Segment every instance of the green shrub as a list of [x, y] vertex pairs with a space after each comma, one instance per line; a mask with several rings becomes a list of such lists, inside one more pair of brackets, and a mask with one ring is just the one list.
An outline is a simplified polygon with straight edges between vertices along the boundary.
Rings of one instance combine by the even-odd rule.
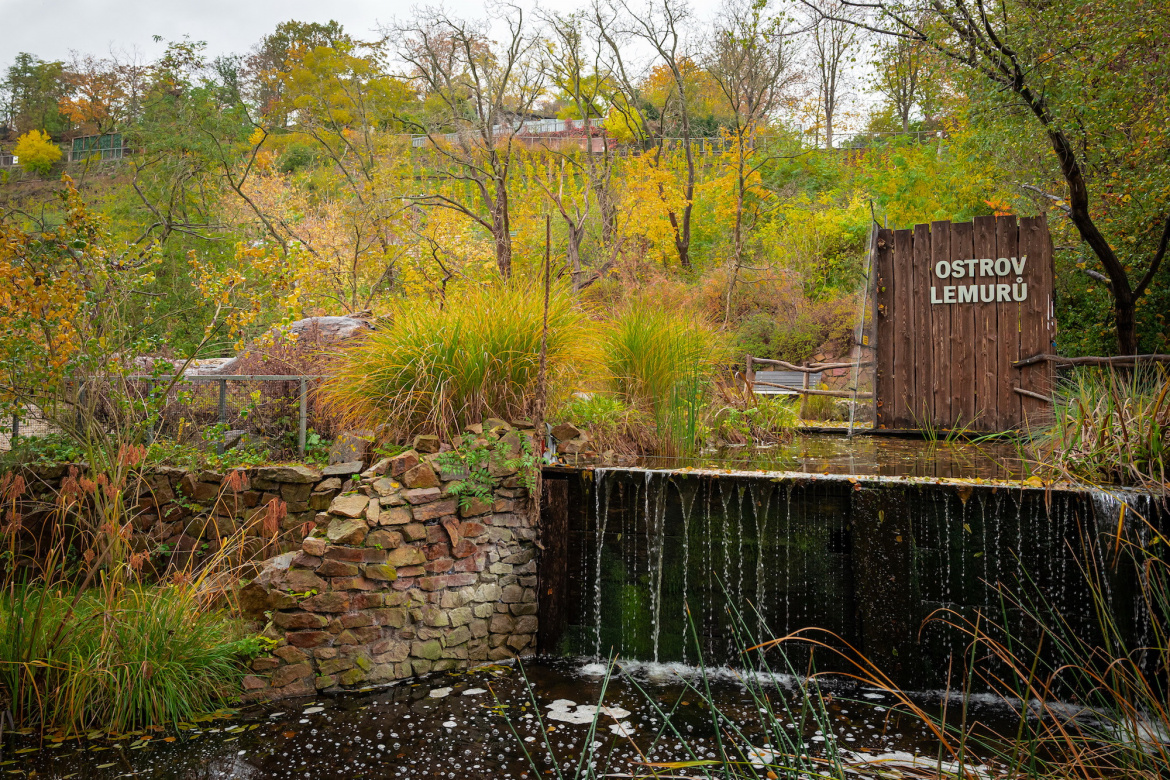
[[722, 407], [714, 416], [714, 428], [721, 441], [732, 443], [774, 442], [791, 439], [799, 422], [797, 403], [787, 397], [755, 396], [742, 405], [730, 405]]
[[771, 359], [780, 359], [799, 364], [811, 358], [825, 339], [823, 329], [808, 317], [799, 317], [794, 321], [789, 321], [767, 312], [761, 312], [748, 317], [739, 327], [735, 335], [735, 354]]
[[626, 454], [640, 454], [654, 447], [655, 439], [650, 434], [654, 427], [654, 419], [645, 411], [632, 407], [624, 400], [611, 394], [595, 393], [574, 397], [551, 414], [551, 422], [570, 422], [579, 428], [586, 431], [598, 451], [612, 450]]
[[[530, 415], [537, 397], [544, 298], [539, 289], [507, 284], [472, 288], [444, 301], [399, 303], [371, 335], [344, 351], [321, 392], [328, 408], [351, 425], [384, 431], [400, 441], [420, 433], [431, 433], [450, 439], [465, 426], [491, 415], [512, 420]], [[589, 346], [587, 321], [564, 291], [555, 291], [550, 300], [547, 358], [549, 393], [554, 398], [565, 390], [570, 377], [588, 360]]]
[[84, 458], [84, 451], [73, 439], [62, 434], [49, 434], [41, 436], [19, 436], [9, 451], [0, 454], [0, 472], [22, 465], [76, 463]]
[[[833, 420], [838, 418], [836, 398], [832, 396], [816, 395], [806, 395], [802, 406], [801, 417], [806, 420], [815, 420], [826, 421]], [[821, 383], [814, 389], [829, 390], [828, 385]]]
[[288, 146], [278, 160], [277, 169], [283, 173], [291, 173], [307, 166], [314, 161], [314, 149], [306, 144], [295, 143]]
[[244, 670], [243, 659], [258, 652], [257, 640], [243, 636], [241, 624], [222, 613], [202, 610], [194, 588], [171, 585], [159, 588], [130, 587], [107, 599], [103, 590], [88, 591], [76, 599], [70, 591], [36, 585], [10, 587], [0, 598], [0, 687], [21, 725], [59, 726], [74, 731], [96, 726], [119, 731], [179, 721], [221, 705], [238, 693]]

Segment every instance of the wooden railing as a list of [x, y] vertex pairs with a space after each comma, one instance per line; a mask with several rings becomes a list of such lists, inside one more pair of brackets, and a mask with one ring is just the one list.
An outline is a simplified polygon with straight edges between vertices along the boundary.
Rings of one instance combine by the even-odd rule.
[[[855, 363], [851, 362], [814, 362], [807, 366], [802, 366], [779, 360], [754, 357], [749, 355], [746, 360], [746, 379], [749, 389], [754, 390], [755, 386], [778, 388], [805, 395], [818, 395], [843, 398], [862, 398], [869, 399], [873, 397], [873, 393], [844, 390], [822, 390], [809, 387], [809, 376], [826, 370], [847, 369], [872, 365], [872, 362]], [[803, 373], [803, 382], [801, 388], [763, 381], [755, 381], [755, 364], [775, 366], [787, 370]]]

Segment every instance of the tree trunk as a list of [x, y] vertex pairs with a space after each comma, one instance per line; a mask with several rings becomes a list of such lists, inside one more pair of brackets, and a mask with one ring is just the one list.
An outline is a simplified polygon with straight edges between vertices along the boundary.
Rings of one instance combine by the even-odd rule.
[[492, 212], [492, 231], [495, 244], [495, 251], [498, 270], [503, 279], [510, 279], [512, 270], [512, 250], [507, 188], [505, 182], [501, 179], [496, 179], [496, 197]]
[[1122, 296], [1118, 295], [1115, 299], [1114, 311], [1119, 353], [1125, 355], [1131, 355], [1138, 354], [1138, 341], [1136, 333], [1136, 297], [1131, 295]]

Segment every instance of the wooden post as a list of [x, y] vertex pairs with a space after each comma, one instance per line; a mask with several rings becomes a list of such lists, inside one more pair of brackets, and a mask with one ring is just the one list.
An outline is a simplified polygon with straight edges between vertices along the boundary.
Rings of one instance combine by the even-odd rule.
[[807, 372], [802, 372], [802, 389], [807, 392], [802, 394], [801, 399], [799, 417], [804, 420], [807, 410], [807, 404], [809, 385], [809, 380], [810, 374]]
[[300, 380], [299, 414], [298, 435], [298, 452], [302, 459], [305, 455], [307, 446], [307, 381], [303, 376]]
[[[219, 387], [218, 398], [218, 421], [221, 426], [226, 426], [226, 395], [227, 379], [220, 379], [218, 382]], [[224, 435], [227, 430], [221, 430], [219, 440], [216, 445], [217, 454], [223, 455], [224, 450]]]

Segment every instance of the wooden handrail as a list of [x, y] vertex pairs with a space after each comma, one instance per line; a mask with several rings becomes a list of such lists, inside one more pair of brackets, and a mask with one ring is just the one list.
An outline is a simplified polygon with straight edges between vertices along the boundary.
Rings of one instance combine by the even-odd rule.
[[800, 372], [811, 373], [819, 373], [826, 370], [830, 370], [846, 368], [851, 368], [856, 365], [865, 366], [872, 365], [871, 362], [856, 364], [851, 362], [845, 363], [814, 363], [809, 366], [800, 366], [780, 360], [757, 358], [759, 357], [750, 357], [750, 363], [758, 363], [779, 366], [786, 369]]
[[[844, 390], [840, 391], [809, 389], [761, 381], [755, 381], [752, 385], [757, 386], [780, 388], [798, 394], [819, 395], [835, 397], [850, 398], [854, 398], [854, 393], [850, 391]], [[872, 393], [862, 392], [857, 392], [856, 398], [873, 398]]]
[[1013, 387], [1013, 391], [1018, 394], [1039, 400], [1048, 403], [1052, 403], [1052, 399], [1041, 394], [1018, 387]]
[[1170, 362], [1170, 354], [1123, 355], [1107, 357], [1094, 356], [1076, 357], [1066, 357], [1044, 353], [1013, 362], [1012, 366], [1017, 369], [1043, 362], [1051, 362], [1058, 365], [1128, 365], [1139, 361], [1152, 362]]

